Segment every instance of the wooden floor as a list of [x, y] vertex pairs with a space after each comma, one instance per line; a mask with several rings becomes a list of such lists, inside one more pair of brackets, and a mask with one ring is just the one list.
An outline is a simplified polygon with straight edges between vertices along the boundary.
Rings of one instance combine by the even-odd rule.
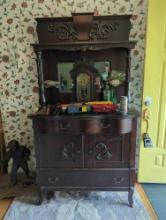
[[[142, 186], [138, 183], [137, 182], [135, 186], [137, 191], [141, 197], [145, 207], [146, 207], [147, 210], [151, 218], [151, 220], [158, 220], [158, 219], [148, 199], [142, 187]], [[4, 200], [0, 200], [0, 220], [3, 220], [3, 218], [5, 215], [7, 211], [10, 206], [10, 205], [13, 200], [14, 199], [2, 199]]]
[[7, 211], [10, 206], [10, 205], [13, 200], [14, 199], [2, 199], [4, 200], [0, 200], [0, 220], [2, 220], [5, 215]]
[[158, 218], [148, 198], [145, 192], [144, 191], [143, 186], [142, 188], [141, 184], [137, 183], [136, 182], [135, 187], [141, 198], [143, 202], [145, 207], [151, 218], [151, 220], [158, 220]]

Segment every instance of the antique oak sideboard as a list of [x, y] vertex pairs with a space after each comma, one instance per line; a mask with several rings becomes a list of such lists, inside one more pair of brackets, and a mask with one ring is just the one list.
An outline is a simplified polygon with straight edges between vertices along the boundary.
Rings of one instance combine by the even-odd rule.
[[[125, 115], [117, 113], [86, 113], [76, 114], [58, 113], [56, 110], [52, 113], [36, 113], [31, 115], [33, 123], [37, 168], [37, 183], [40, 189], [40, 202], [48, 192], [56, 190], [76, 190], [80, 191], [107, 190], [128, 191], [128, 197], [129, 205], [132, 206], [133, 202], [132, 198], [134, 189], [135, 169], [135, 155], [137, 122], [138, 114], [135, 112], [129, 112]], [[96, 101], [101, 100], [101, 92], [95, 83], [97, 75], [102, 69], [105, 63], [109, 64], [110, 71], [116, 73], [122, 73], [123, 83], [115, 87], [116, 98], [119, 103], [120, 96], [125, 95], [129, 97], [130, 71], [130, 50], [134, 48], [135, 42], [129, 41], [130, 23], [130, 15], [118, 16], [95, 16], [91, 13], [74, 13], [72, 17], [54, 18], [37, 18], [37, 31], [39, 43], [33, 45], [37, 58], [39, 89], [39, 100], [42, 110], [49, 106], [56, 106], [58, 102], [62, 104], [82, 102], [87, 98], [87, 101]], [[75, 75], [84, 74], [89, 79], [88, 83], [79, 84], [79, 80], [75, 80]], [[50, 85], [46, 87], [46, 82]]]

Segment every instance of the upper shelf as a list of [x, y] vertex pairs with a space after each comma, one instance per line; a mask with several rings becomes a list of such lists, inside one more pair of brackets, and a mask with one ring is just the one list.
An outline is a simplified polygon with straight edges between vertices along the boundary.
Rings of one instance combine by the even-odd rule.
[[105, 41], [103, 42], [74, 42], [76, 43], [70, 42], [52, 43], [48, 43], [32, 44], [33, 48], [34, 46], [35, 51], [50, 50], [54, 50], [71, 51], [77, 51], [98, 50], [114, 48], [126, 48], [131, 49], [135, 47], [136, 41], [114, 41], [116, 42], [110, 41]]

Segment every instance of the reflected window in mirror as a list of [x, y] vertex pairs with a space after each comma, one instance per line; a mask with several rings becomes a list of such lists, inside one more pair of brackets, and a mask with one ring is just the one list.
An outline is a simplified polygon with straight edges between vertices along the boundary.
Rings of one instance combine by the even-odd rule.
[[70, 73], [71, 70], [73, 69], [74, 63], [70, 62], [65, 62], [67, 63], [59, 63], [57, 64], [58, 72], [58, 79], [60, 83], [59, 88], [59, 92], [61, 93], [65, 92], [63, 93], [71, 93], [72, 87], [72, 81]]

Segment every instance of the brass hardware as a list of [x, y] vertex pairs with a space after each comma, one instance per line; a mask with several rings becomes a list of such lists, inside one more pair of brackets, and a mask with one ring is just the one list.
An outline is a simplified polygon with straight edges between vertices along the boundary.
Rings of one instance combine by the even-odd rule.
[[49, 183], [54, 184], [61, 179], [57, 177], [49, 177], [48, 180]]
[[69, 123], [64, 122], [60, 122], [59, 126], [61, 130], [64, 130], [69, 129], [70, 125]]
[[147, 108], [145, 109], [144, 110], [143, 114], [143, 118], [146, 122], [146, 133], [148, 133], [149, 125], [150, 114], [150, 110]]
[[113, 179], [116, 184], [119, 184], [123, 182], [124, 180], [124, 178], [122, 177], [114, 177]]
[[151, 111], [147, 108], [145, 108], [143, 112], [143, 119], [145, 120], [146, 124], [146, 131], [147, 132], [143, 133], [143, 137], [144, 147], [153, 147], [153, 144], [151, 139], [148, 133], [149, 127], [150, 112]]

